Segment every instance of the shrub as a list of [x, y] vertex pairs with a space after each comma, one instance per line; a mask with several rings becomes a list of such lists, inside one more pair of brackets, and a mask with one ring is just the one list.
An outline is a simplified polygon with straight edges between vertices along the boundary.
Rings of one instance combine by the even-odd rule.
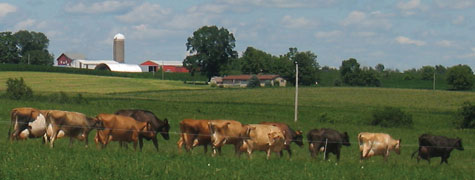
[[78, 104], [87, 104], [89, 103], [87, 99], [82, 96], [82, 94], [78, 93], [76, 97], [69, 97], [66, 93], [61, 91], [62, 92], [56, 93], [54, 93], [49, 96], [49, 100], [50, 102], [54, 102], [62, 104], [73, 104], [71, 103]]
[[475, 128], [475, 105], [474, 105], [469, 102], [464, 102], [462, 106], [459, 111], [459, 116], [456, 120], [455, 123], [458, 128]]
[[260, 87], [260, 80], [256, 77], [258, 76], [253, 75], [250, 79], [247, 85], [248, 88], [256, 88]]
[[335, 85], [333, 86], [341, 86], [342, 83], [341, 80], [337, 79], [335, 79], [333, 84]]
[[16, 79], [9, 78], [6, 83], [7, 85], [7, 90], [6, 95], [11, 99], [18, 100], [24, 98], [29, 98], [33, 96], [33, 92], [31, 88], [26, 85], [23, 78], [18, 79], [14, 78]]
[[327, 113], [321, 113], [318, 117], [318, 121], [321, 123], [326, 123], [335, 124], [335, 120], [332, 119], [328, 117]]
[[374, 111], [371, 123], [371, 125], [377, 125], [383, 127], [412, 127], [413, 124], [412, 115], [408, 114], [404, 112], [399, 108], [389, 107], [385, 107], [385, 108], [377, 110]]

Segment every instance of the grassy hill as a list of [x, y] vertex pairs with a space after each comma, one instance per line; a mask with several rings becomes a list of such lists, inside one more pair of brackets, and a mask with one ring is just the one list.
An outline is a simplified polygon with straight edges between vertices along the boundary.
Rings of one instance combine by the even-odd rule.
[[[181, 82], [119, 78], [106, 78], [98, 76], [72, 75], [59, 79], [56, 73], [20, 73], [36, 92], [56, 92], [61, 89], [67, 92], [84, 92], [89, 100], [89, 104], [65, 104], [37, 101], [17, 101], [1, 98], [0, 109], [0, 134], [6, 138], [0, 138], [0, 179], [74, 178], [83, 179], [135, 179], [140, 178], [163, 179], [291, 179], [313, 179], [317, 178], [334, 179], [449, 179], [473, 179], [475, 163], [475, 130], [456, 130], [451, 123], [463, 101], [475, 101], [475, 92], [461, 92], [379, 88], [325, 87], [308, 87], [300, 88], [299, 97], [299, 122], [293, 122], [294, 88], [228, 89], [212, 89], [200, 86], [185, 85]], [[9, 126], [9, 110], [13, 108], [27, 106], [43, 109], [57, 109], [82, 112], [92, 117], [100, 113], [112, 113], [119, 109], [128, 108], [147, 109], [152, 111], [160, 118], [168, 118], [171, 124], [170, 140], [166, 141], [159, 137], [159, 153], [155, 152], [151, 142], [145, 141], [143, 153], [118, 148], [118, 143], [114, 142], [103, 150], [96, 149], [92, 141], [95, 131], [89, 134], [90, 149], [83, 148], [83, 143], [75, 143], [72, 149], [67, 147], [68, 139], [59, 139], [54, 150], [42, 145], [40, 139], [33, 139], [21, 142], [8, 142], [6, 137]], [[322, 161], [322, 154], [315, 160], [310, 159], [307, 141], [302, 149], [292, 144], [294, 155], [291, 159], [286, 153], [282, 159], [274, 155], [267, 161], [263, 152], [255, 152], [252, 160], [243, 155], [240, 159], [234, 155], [232, 147], [225, 146], [222, 156], [212, 158], [209, 153], [204, 155], [200, 146], [191, 153], [178, 152], [176, 146], [179, 133], [178, 122], [185, 118], [210, 119], [232, 119], [247, 123], [257, 123], [263, 121], [276, 121], [288, 123], [292, 128], [303, 130], [305, 134], [311, 129], [326, 127], [348, 132], [352, 146], [343, 148], [340, 162], [335, 162], [335, 156], [330, 155], [330, 161]], [[453, 151], [449, 160], [449, 165], [438, 165], [440, 159], [435, 157], [430, 165], [425, 162], [417, 164], [415, 159], [410, 158], [411, 153], [417, 149], [417, 137], [424, 132], [462, 138], [465, 151]], [[402, 139], [402, 155], [392, 154], [386, 164], [381, 157], [374, 157], [360, 164], [356, 134], [363, 131], [376, 132], [385, 132]], [[413, 115], [414, 128], [384, 128], [368, 125], [372, 111], [385, 106], [398, 107]], [[16, 72], [0, 72], [0, 82], [9, 77], [18, 77]], [[4, 90], [4, 83], [0, 83], [0, 90]], [[75, 86], [70, 86], [67, 82], [74, 82]]]

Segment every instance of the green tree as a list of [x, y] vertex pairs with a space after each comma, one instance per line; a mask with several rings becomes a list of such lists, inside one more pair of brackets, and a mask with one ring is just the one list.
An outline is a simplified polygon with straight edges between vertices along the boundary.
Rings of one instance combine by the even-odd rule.
[[16, 44], [17, 44], [17, 40], [16, 40], [15, 36], [13, 36], [11, 32], [0, 32], [0, 63], [11, 63], [18, 64], [20, 59], [19, 54], [19, 50]]
[[306, 85], [313, 85], [318, 79], [318, 75], [319, 65], [317, 62], [317, 55], [310, 51], [302, 52], [298, 52], [297, 48], [289, 48], [289, 52], [285, 55], [283, 57], [285, 60], [286, 58], [292, 63], [291, 68], [293, 68], [293, 71], [289, 71], [292, 72], [286, 76], [288, 76], [287, 78], [291, 83], [295, 84], [295, 63], [298, 63], [299, 67], [299, 84]]
[[21, 57], [21, 58], [20, 62], [25, 64], [44, 65], [53, 65], [54, 63], [54, 59], [52, 55], [47, 52], [49, 51], [41, 50], [29, 50], [31, 51], [27, 51], [25, 55]]
[[241, 59], [242, 66], [241, 69], [242, 73], [249, 74], [269, 73], [273, 71], [273, 69], [272, 65], [274, 65], [273, 59], [272, 55], [260, 50], [256, 49], [252, 47], [248, 47], [240, 59]]
[[455, 65], [457, 66], [450, 67], [447, 71], [447, 82], [450, 86], [451, 84], [451, 89], [456, 90], [471, 90], [474, 83], [475, 78], [472, 69], [467, 65]]
[[340, 74], [342, 78], [343, 83], [351, 85], [355, 85], [359, 83], [355, 83], [356, 79], [358, 79], [358, 75], [361, 70], [360, 67], [360, 65], [355, 58], [350, 58], [350, 59], [342, 61], [342, 65], [340, 67]]
[[219, 28], [219, 29], [215, 26], [203, 26], [193, 33], [193, 36], [188, 38], [186, 44], [187, 50], [191, 55], [186, 57], [183, 64], [192, 74], [198, 70], [205, 75], [210, 79], [211, 77], [221, 75], [221, 74], [232, 60], [237, 57], [237, 52], [233, 50], [235, 47], [235, 39], [232, 33], [230, 33], [227, 29], [223, 28]]
[[446, 67], [445, 67], [442, 65], [436, 65], [435, 68], [436, 73], [440, 74], [444, 74], [447, 70]]
[[419, 72], [421, 75], [421, 79], [424, 80], [433, 80], [434, 72], [435, 72], [435, 68], [431, 66], [423, 66], [420, 70], [419, 68]]
[[376, 71], [380, 72], [380, 73], [384, 71], [385, 67], [383, 64], [377, 64], [375, 67]]

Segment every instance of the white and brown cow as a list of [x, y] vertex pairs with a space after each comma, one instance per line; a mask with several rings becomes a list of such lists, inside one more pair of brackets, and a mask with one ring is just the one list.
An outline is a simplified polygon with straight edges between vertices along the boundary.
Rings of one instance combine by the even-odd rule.
[[242, 151], [247, 150], [250, 159], [254, 150], [266, 151], [267, 155], [267, 159], [269, 159], [272, 152], [280, 152], [284, 148], [285, 142], [284, 132], [279, 128], [275, 126], [270, 125], [256, 124], [247, 124], [246, 127], [246, 132], [243, 138], [243, 144], [240, 150]]
[[393, 139], [389, 134], [381, 133], [376, 133], [362, 132], [358, 134], [358, 140], [361, 160], [377, 155], [381, 155], [383, 156], [385, 161], [388, 159], [390, 152], [394, 150], [397, 154], [400, 154], [401, 139], [397, 140]]

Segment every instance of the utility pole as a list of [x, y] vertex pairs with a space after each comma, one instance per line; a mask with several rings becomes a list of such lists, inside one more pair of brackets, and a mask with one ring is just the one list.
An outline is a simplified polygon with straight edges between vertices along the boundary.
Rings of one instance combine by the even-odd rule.
[[30, 54], [28, 52], [28, 64], [30, 64]]
[[296, 78], [295, 76], [296, 80], [295, 87], [296, 87], [295, 96], [295, 108], [294, 121], [297, 122], [298, 118], [298, 62], [295, 62], [296, 68]]
[[433, 81], [433, 90], [435, 90], [436, 79], [434, 78], [436, 78], [435, 74], [436, 72], [434, 68]]

